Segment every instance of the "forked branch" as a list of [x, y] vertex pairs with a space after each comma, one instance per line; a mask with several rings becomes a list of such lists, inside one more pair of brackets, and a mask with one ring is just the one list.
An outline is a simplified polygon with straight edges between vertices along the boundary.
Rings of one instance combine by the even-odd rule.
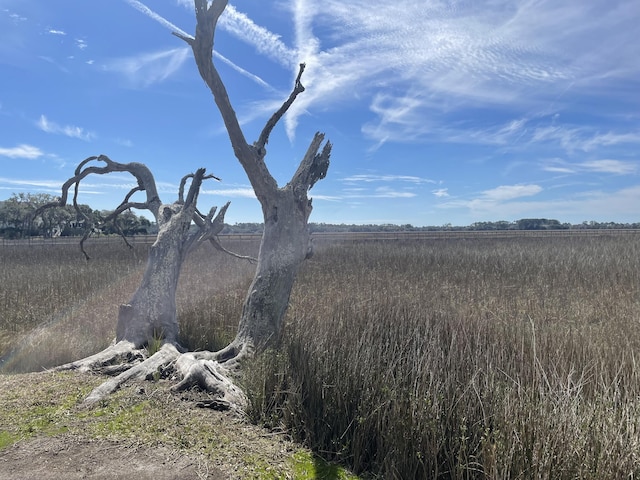
[[[125, 164], [113, 161], [105, 155], [90, 156], [78, 164], [74, 172], [74, 176], [69, 179], [63, 184], [60, 197], [56, 200], [41, 206], [31, 216], [35, 218], [48, 208], [63, 207], [67, 204], [70, 187], [74, 187], [72, 203], [77, 215], [85, 221], [85, 231], [80, 243], [80, 248], [86, 259], [90, 258], [84, 248], [84, 243], [95, 226], [87, 215], [83, 212], [78, 203], [79, 187], [82, 180], [91, 174], [102, 175], [114, 172], [128, 172], [137, 179], [137, 186], [130, 190], [120, 205], [108, 216], [103, 220], [102, 224], [115, 220], [119, 214], [131, 208], [146, 209], [157, 215], [160, 203], [154, 178], [151, 172], [144, 164], [133, 162]], [[129, 202], [134, 193], [146, 191], [146, 202]], [[124, 239], [126, 244], [131, 247], [122, 233], [116, 223], [116, 228]], [[92, 162], [103, 162], [104, 166], [93, 165]]]

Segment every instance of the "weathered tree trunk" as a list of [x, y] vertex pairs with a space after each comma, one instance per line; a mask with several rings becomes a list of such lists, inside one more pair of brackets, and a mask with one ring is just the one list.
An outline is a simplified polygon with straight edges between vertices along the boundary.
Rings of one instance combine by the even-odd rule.
[[[89, 357], [58, 367], [59, 370], [95, 371], [116, 376], [94, 389], [85, 401], [91, 403], [100, 400], [129, 380], [153, 378], [163, 372], [176, 372], [180, 379], [179, 388], [197, 385], [218, 394], [221, 399], [216, 405], [228, 408], [241, 409], [245, 402], [244, 394], [226, 376], [226, 372], [211, 360], [186, 357], [180, 362], [182, 356], [178, 342], [179, 327], [176, 309], [176, 291], [183, 261], [194, 244], [209, 240], [220, 250], [225, 250], [217, 243], [216, 236], [224, 227], [224, 216], [228, 203], [215, 215], [215, 208], [205, 217], [197, 211], [196, 204], [202, 181], [213, 176], [205, 176], [205, 169], [200, 169], [194, 174], [186, 176], [181, 182], [178, 201], [172, 204], [160, 204], [154, 179], [147, 167], [139, 163], [121, 164], [102, 155], [88, 158], [77, 167], [76, 174], [63, 185], [63, 193], [59, 200], [46, 205], [42, 209], [65, 205], [69, 189], [75, 184], [74, 204], [77, 208], [78, 184], [89, 174], [105, 174], [115, 171], [129, 171], [138, 181], [138, 186], [131, 191], [111, 216], [115, 218], [121, 212], [133, 207], [149, 209], [153, 213], [159, 227], [157, 238], [151, 247], [142, 281], [129, 303], [120, 307], [115, 342], [103, 351]], [[147, 191], [147, 201], [143, 203], [130, 203], [129, 198], [137, 191]], [[146, 346], [153, 340], [159, 342], [160, 348], [150, 356]], [[184, 186], [188, 178], [192, 179], [188, 194], [184, 200]], [[106, 167], [86, 166], [95, 160], [104, 162]], [[192, 220], [197, 224], [197, 230], [190, 231]]]
[[158, 221], [159, 230], [156, 240], [150, 249], [147, 266], [141, 283], [129, 303], [120, 306], [116, 336], [116, 341], [129, 341], [139, 348], [146, 345], [150, 340], [155, 339], [177, 344], [179, 329], [176, 310], [176, 293], [181, 267], [186, 253], [189, 249], [193, 240], [189, 233], [189, 229], [195, 210], [195, 201], [189, 205], [174, 204], [161, 206]]
[[306, 207], [299, 206], [293, 197], [293, 188], [287, 187], [276, 192], [274, 200], [269, 202], [266, 211], [264, 229], [259, 252], [257, 269], [244, 303], [235, 344], [237, 348], [262, 349], [277, 342], [282, 332], [282, 322], [289, 303], [290, 294], [300, 265], [311, 252], [310, 238], [307, 226]]
[[225, 87], [216, 69], [212, 58], [216, 25], [229, 0], [194, 0], [197, 24], [195, 38], [176, 34], [191, 46], [199, 72], [212, 94], [226, 127], [235, 155], [244, 169], [262, 208], [264, 220], [264, 231], [261, 243], [256, 274], [245, 301], [236, 339], [216, 356], [219, 361], [241, 358], [248, 352], [264, 348], [274, 343], [281, 335], [282, 323], [299, 266], [310, 253], [309, 235], [307, 222], [311, 211], [311, 202], [307, 196], [308, 192], [318, 180], [324, 178], [328, 169], [331, 147], [329, 141], [319, 151], [325, 136], [317, 132], [306, 154], [290, 182], [281, 189], [270, 173], [264, 160], [269, 136], [275, 126], [304, 89], [300, 80], [306, 65], [301, 64], [292, 93], [279, 109], [266, 123], [257, 141], [248, 145], [231, 104]]

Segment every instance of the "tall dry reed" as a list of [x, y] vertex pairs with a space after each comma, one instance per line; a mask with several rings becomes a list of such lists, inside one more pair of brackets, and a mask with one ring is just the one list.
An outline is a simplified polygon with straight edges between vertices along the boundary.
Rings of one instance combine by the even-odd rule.
[[[633, 236], [574, 237], [558, 238], [464, 239], [442, 241], [367, 243], [323, 247], [302, 269], [292, 298], [280, 351], [269, 352], [249, 365], [244, 382], [251, 399], [249, 414], [254, 420], [284, 430], [322, 454], [383, 478], [585, 478], [633, 478], [640, 475], [640, 383], [635, 357], [640, 345], [640, 240]], [[19, 345], [4, 370], [36, 369], [92, 353], [113, 338], [118, 305], [129, 300], [144, 267], [145, 246], [132, 253], [116, 244], [101, 247], [91, 262], [84, 262], [74, 247], [0, 251], [4, 272], [0, 292], [0, 356]], [[184, 268], [178, 298], [183, 343], [194, 349], [216, 349], [233, 336], [254, 266], [205, 248], [195, 251]], [[257, 245], [241, 243], [234, 249], [255, 254]]]
[[310, 446], [361, 471], [375, 472], [383, 478], [593, 478], [631, 478], [640, 474], [640, 380], [635, 358], [640, 339], [640, 242], [635, 237], [606, 237], [596, 238], [538, 238], [432, 241], [419, 244], [379, 243], [329, 247], [305, 265], [294, 293], [281, 354], [267, 357], [260, 382], [250, 375], [247, 380], [253, 403], [252, 414], [271, 425], [279, 425]]

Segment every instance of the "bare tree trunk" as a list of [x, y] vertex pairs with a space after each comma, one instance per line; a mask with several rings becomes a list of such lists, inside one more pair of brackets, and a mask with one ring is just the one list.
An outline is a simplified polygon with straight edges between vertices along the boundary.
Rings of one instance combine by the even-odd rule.
[[[151, 247], [142, 281], [129, 303], [120, 307], [115, 342], [103, 351], [89, 357], [60, 366], [59, 370], [95, 371], [116, 376], [94, 389], [84, 401], [92, 403], [104, 398], [129, 380], [154, 378], [168, 372], [176, 372], [181, 381], [176, 388], [181, 389], [195, 385], [218, 394], [220, 400], [211, 404], [215, 408], [241, 409], [245, 403], [244, 393], [226, 377], [226, 370], [210, 359], [201, 359], [181, 354], [178, 339], [179, 329], [176, 308], [176, 292], [182, 264], [190, 249], [197, 243], [209, 240], [220, 250], [224, 250], [215, 239], [224, 226], [224, 216], [228, 203], [215, 215], [214, 207], [206, 217], [196, 210], [196, 203], [202, 181], [207, 178], [216, 178], [211, 175], [205, 176], [204, 168], [182, 179], [177, 202], [170, 204], [160, 204], [154, 179], [147, 167], [140, 163], [119, 164], [102, 155], [88, 158], [77, 167], [75, 176], [64, 183], [60, 199], [38, 209], [37, 214], [48, 208], [66, 205], [68, 190], [75, 185], [74, 204], [77, 210], [78, 185], [89, 174], [105, 174], [116, 171], [129, 171], [138, 181], [138, 186], [133, 189], [111, 216], [115, 218], [120, 213], [132, 207], [149, 209], [157, 220], [159, 231], [155, 242]], [[137, 191], [147, 191], [147, 201], [143, 203], [130, 203], [129, 198]], [[148, 345], [153, 340], [158, 341], [160, 348], [149, 356]], [[184, 199], [184, 186], [188, 178], [192, 179], [188, 194]], [[105, 167], [86, 166], [95, 160], [105, 162]], [[197, 229], [191, 232], [192, 220], [196, 223]]]
[[156, 240], [150, 250], [147, 266], [141, 283], [129, 303], [120, 306], [116, 336], [116, 341], [129, 341], [139, 348], [146, 345], [150, 340], [155, 339], [177, 344], [179, 329], [176, 306], [176, 292], [182, 263], [192, 242], [188, 231], [195, 211], [195, 201], [192, 205], [184, 206], [177, 204], [161, 206], [158, 219], [159, 231]]
[[292, 187], [276, 191], [275, 200], [269, 203], [259, 252], [257, 269], [245, 300], [235, 345], [241, 349], [247, 348], [260, 350], [277, 342], [282, 332], [282, 322], [289, 303], [290, 294], [300, 265], [310, 253], [310, 239], [305, 216], [294, 200]]
[[247, 143], [222, 81], [212, 59], [216, 25], [229, 0], [194, 0], [197, 24], [195, 37], [175, 34], [191, 46], [201, 76], [212, 93], [227, 130], [235, 155], [245, 171], [263, 210], [264, 228], [256, 274], [245, 301], [236, 339], [215, 357], [221, 361], [242, 358], [246, 353], [272, 345], [281, 335], [282, 323], [299, 266], [310, 253], [309, 235], [307, 222], [312, 208], [307, 194], [316, 182], [325, 177], [329, 164], [331, 145], [328, 141], [320, 151], [325, 135], [319, 133], [315, 135], [295, 174], [287, 185], [280, 187], [269, 171], [264, 160], [269, 137], [273, 129], [295, 100], [304, 90], [301, 80], [305, 65], [301, 64], [291, 95], [266, 123], [257, 141], [251, 145]]

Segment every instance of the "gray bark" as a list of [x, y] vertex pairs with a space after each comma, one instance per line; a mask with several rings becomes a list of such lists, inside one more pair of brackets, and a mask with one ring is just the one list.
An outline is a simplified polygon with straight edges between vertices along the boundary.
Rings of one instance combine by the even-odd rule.
[[268, 169], [264, 160], [270, 133], [300, 93], [305, 90], [300, 80], [305, 67], [302, 63], [293, 89], [289, 97], [267, 122], [257, 141], [251, 145], [247, 143], [222, 81], [212, 59], [216, 25], [227, 4], [228, 0], [213, 0], [209, 6], [208, 0], [194, 0], [197, 24], [195, 37], [175, 34], [191, 46], [199, 72], [212, 94], [226, 127], [235, 155], [244, 169], [262, 208], [265, 226], [260, 249], [256, 273], [245, 301], [236, 339], [225, 349], [218, 353], [217, 358], [222, 361], [228, 361], [245, 353], [270, 346], [279, 339], [282, 329], [282, 323], [299, 266], [311, 251], [309, 240], [308, 220], [312, 207], [307, 195], [312, 186], [326, 175], [331, 151], [331, 144], [327, 141], [321, 150], [324, 134], [317, 133], [312, 141], [306, 154], [290, 182], [280, 188]]
[[161, 213], [158, 217], [159, 232], [156, 240], [150, 249], [147, 266], [141, 283], [129, 303], [120, 306], [116, 336], [116, 341], [125, 340], [131, 342], [138, 348], [144, 346], [152, 339], [162, 339], [168, 342], [177, 343], [179, 329], [176, 310], [176, 292], [182, 263], [192, 240], [188, 231], [195, 211], [195, 201], [190, 205], [162, 205], [160, 209]]

